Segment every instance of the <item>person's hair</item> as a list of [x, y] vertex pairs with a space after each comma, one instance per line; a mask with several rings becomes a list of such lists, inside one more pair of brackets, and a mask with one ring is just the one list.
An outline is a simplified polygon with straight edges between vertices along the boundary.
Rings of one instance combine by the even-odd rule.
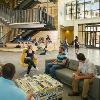
[[78, 55], [77, 53], [77, 58], [78, 60], [85, 61], [86, 59], [84, 54], [83, 53], [79, 53]]
[[28, 45], [28, 50], [33, 48], [32, 47], [31, 44], [29, 47]]
[[78, 39], [78, 36], [75, 36], [76, 39]]
[[64, 46], [61, 45], [59, 48], [60, 48], [64, 51], [65, 51]]
[[6, 78], [7, 79], [11, 79], [9, 80], [13, 79], [15, 72], [15, 67], [12, 63], [8, 63], [2, 66], [2, 68], [1, 73], [2, 71], [2, 77]]

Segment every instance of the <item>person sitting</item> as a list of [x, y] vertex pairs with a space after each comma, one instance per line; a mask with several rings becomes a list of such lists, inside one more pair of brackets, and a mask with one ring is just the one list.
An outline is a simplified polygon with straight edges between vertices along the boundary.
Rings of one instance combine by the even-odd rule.
[[16, 86], [13, 80], [14, 80], [15, 72], [16, 74], [15, 66], [13, 64], [9, 63], [8, 63], [4, 65], [3, 64], [1, 72], [2, 74], [0, 78], [0, 100], [31, 100], [33, 92], [32, 94], [32, 91], [29, 91], [27, 94], [22, 90]]
[[19, 41], [15, 48], [21, 48], [20, 42]]
[[45, 72], [46, 74], [50, 74], [53, 78], [56, 78], [55, 71], [55, 70], [65, 68], [67, 63], [68, 59], [66, 56], [65, 51], [63, 46], [60, 46], [59, 49], [59, 53], [56, 60], [52, 60], [51, 62], [46, 64], [45, 68]]
[[28, 46], [28, 48], [23, 49], [21, 57], [21, 64], [26, 67], [27, 66], [28, 66], [27, 70], [27, 74], [29, 74], [32, 67], [32, 66], [36, 69], [38, 70], [37, 66], [36, 68], [37, 61], [37, 57], [36, 59], [35, 54], [33, 50], [32, 51], [32, 46]]
[[79, 62], [79, 66], [77, 72], [75, 73], [73, 73], [72, 90], [73, 89], [72, 93], [69, 93], [69, 96], [78, 96], [79, 95], [78, 88], [78, 81], [79, 83], [82, 79], [84, 82], [83, 83], [83, 87], [82, 96], [83, 100], [88, 100], [87, 96], [88, 98], [88, 93], [90, 84], [92, 81], [94, 77], [97, 73], [96, 67], [95, 67], [93, 63], [92, 63], [87, 59], [86, 58], [84, 54], [83, 53], [79, 53], [78, 55], [77, 53], [77, 58]]
[[31, 37], [28, 37], [27, 40], [27, 42], [31, 42], [32, 38], [31, 40]]
[[18, 39], [18, 42], [21, 44], [23, 41], [23, 39], [21, 35]]

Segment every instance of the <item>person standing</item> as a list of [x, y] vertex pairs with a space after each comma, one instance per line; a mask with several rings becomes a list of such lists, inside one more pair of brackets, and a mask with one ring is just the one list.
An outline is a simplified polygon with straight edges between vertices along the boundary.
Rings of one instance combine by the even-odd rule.
[[83, 85], [82, 96], [82, 100], [88, 100], [88, 93], [90, 85], [91, 82], [92, 84], [93, 79], [95, 76], [96, 74], [97, 76], [97, 70], [93, 63], [92, 63], [87, 59], [86, 58], [84, 54], [83, 53], [79, 53], [78, 55], [77, 53], [77, 58], [79, 62], [79, 66], [77, 72], [75, 73], [73, 73], [72, 88], [73, 89], [72, 93], [67, 94], [70, 96], [79, 96], [78, 87], [78, 83], [81, 81], [83, 81]]
[[26, 94], [25, 92], [16, 86], [13, 80], [14, 80], [14, 75], [15, 77], [16, 70], [14, 65], [10, 63], [6, 63], [8, 64], [3, 65], [1, 71], [2, 75], [1, 73], [0, 80], [0, 100], [31, 100], [33, 94], [31, 90]]
[[65, 47], [65, 52], [68, 53], [68, 43], [66, 38], [63, 43], [64, 49]]
[[76, 36], [74, 41], [75, 47], [75, 54], [78, 54], [79, 50], [79, 45], [78, 36]]

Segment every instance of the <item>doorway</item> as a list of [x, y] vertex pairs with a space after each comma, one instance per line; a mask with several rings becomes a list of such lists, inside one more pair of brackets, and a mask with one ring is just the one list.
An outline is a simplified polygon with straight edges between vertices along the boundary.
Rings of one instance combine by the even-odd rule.
[[78, 26], [80, 27], [81, 25], [82, 29], [83, 30], [81, 30], [84, 36], [84, 43], [87, 48], [99, 48], [100, 50], [100, 23], [91, 23], [87, 24], [83, 24]]

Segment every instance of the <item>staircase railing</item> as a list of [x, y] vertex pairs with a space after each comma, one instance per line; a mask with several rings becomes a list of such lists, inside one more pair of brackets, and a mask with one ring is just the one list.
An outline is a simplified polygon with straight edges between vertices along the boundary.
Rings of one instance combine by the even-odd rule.
[[7, 41], [6, 41], [8, 34], [9, 33], [4, 34], [0, 39], [0, 43], [4, 44], [2, 45], [4, 46], [5, 45]]
[[51, 25], [55, 24], [54, 23], [54, 18], [51, 16], [47, 14], [46, 9], [40, 8], [36, 8], [24, 10], [11, 10], [11, 9], [4, 6], [5, 5], [0, 5], [0, 9], [1, 15], [0, 13], [0, 18], [4, 21], [11, 24], [16, 23], [25, 23], [29, 22], [27, 23], [32, 22], [45, 23], [45, 24], [49, 23]]

